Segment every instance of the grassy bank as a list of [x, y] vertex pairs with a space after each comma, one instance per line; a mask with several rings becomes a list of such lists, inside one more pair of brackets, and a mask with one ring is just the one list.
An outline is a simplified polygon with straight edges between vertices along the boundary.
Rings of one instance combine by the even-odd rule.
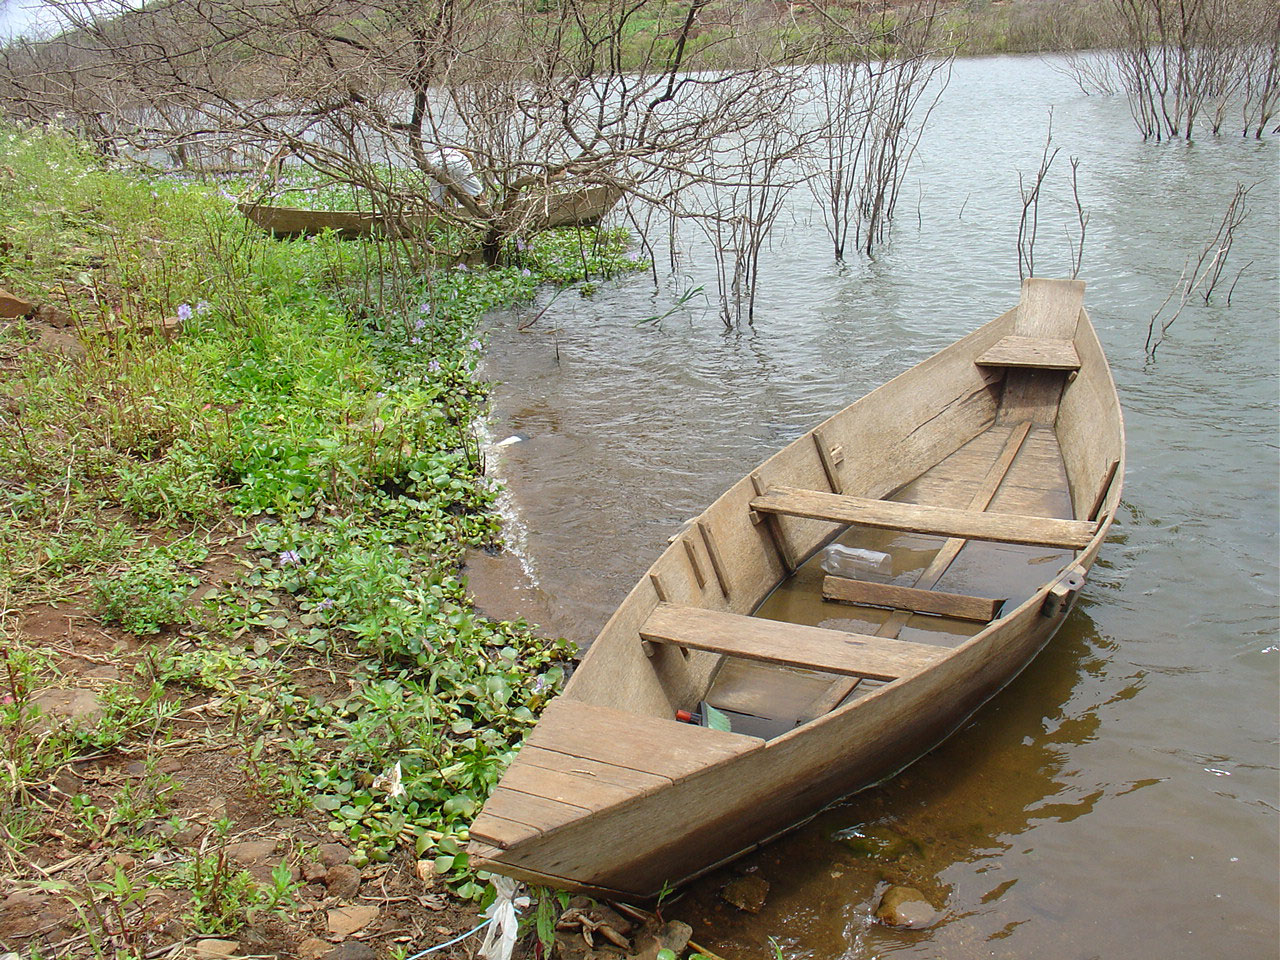
[[42, 306], [33, 317], [0, 322], [0, 857], [0, 948], [37, 956], [147, 956], [202, 936], [236, 936], [248, 952], [294, 955], [310, 937], [331, 938], [334, 910], [363, 908], [357, 938], [397, 930], [379, 949], [407, 955], [438, 939], [458, 901], [480, 900], [487, 886], [461, 853], [467, 826], [545, 700], [556, 691], [571, 650], [520, 622], [489, 622], [470, 606], [459, 571], [465, 548], [493, 543], [498, 528], [475, 425], [484, 412], [476, 323], [486, 311], [532, 295], [541, 281], [572, 282], [586, 268], [596, 277], [627, 264], [622, 237], [585, 251], [578, 236], [546, 237], [510, 268], [411, 270], [394, 246], [318, 239], [275, 243], [245, 224], [215, 189], [192, 183], [141, 180], [108, 170], [73, 142], [48, 133], [0, 129], [0, 199], [7, 214], [0, 254], [0, 287]]

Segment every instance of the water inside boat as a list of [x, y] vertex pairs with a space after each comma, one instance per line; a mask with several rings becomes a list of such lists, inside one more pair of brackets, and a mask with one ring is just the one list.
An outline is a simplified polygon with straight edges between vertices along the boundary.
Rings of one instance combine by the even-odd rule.
[[[846, 529], [833, 543], [887, 554], [891, 569], [886, 573], [862, 572], [859, 579], [910, 588], [928, 582], [933, 590], [1004, 601], [1000, 609], [1012, 609], [1029, 597], [1044, 583], [1048, 571], [1059, 569], [1071, 558], [1071, 551], [1048, 547], [967, 540], [940, 575], [929, 569], [948, 542], [944, 538], [857, 526]], [[869, 694], [886, 681], [865, 678], [857, 682], [833, 674], [725, 657], [704, 700], [726, 716], [734, 732], [771, 740], [837, 704]], [[759, 605], [754, 617], [947, 647], [955, 647], [984, 628], [987, 622], [872, 605], [835, 602], [823, 597], [825, 575], [819, 551], [805, 561]], [[1073, 519], [1066, 471], [1054, 430], [1047, 425], [1031, 426], [990, 501], [990, 510], [1033, 516]], [[971, 504], [1009, 444], [1017, 441], [1018, 425], [995, 424], [888, 499], [964, 509]], [[832, 690], [845, 694], [832, 704]]]

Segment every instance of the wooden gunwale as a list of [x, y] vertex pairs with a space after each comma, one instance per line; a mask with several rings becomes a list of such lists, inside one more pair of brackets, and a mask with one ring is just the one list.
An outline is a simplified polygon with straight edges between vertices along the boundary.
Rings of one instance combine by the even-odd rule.
[[[1063, 393], [1054, 426], [1058, 434], [1075, 517], [1095, 506], [1101, 518], [1090, 535], [1033, 593], [955, 647], [943, 648], [937, 662], [839, 705], [802, 725], [687, 777], [670, 788], [625, 800], [504, 850], [479, 844], [475, 852], [487, 868], [560, 887], [625, 898], [653, 896], [665, 882], [683, 882], [794, 826], [791, 810], [811, 812], [851, 791], [889, 777], [950, 733], [1020, 671], [1060, 625], [1072, 598], [1051, 618], [1042, 614], [1046, 597], [1062, 579], [1090, 566], [1108, 532], [1122, 491], [1125, 434], [1111, 375], [1083, 308], [1073, 337], [1082, 363], [1078, 377]], [[732, 613], [750, 612], [789, 570], [779, 539], [796, 555], [808, 557], [840, 529], [837, 525], [801, 518], [752, 523], [749, 513], [760, 483], [823, 490], [839, 486], [862, 497], [882, 497], [903, 486], [964, 441], [995, 424], [1001, 379], [985, 368], [976, 377], [963, 368], [1012, 330], [1015, 311], [1008, 312], [817, 426], [846, 450], [856, 450], [866, 431], [852, 420], [913, 379], [929, 384], [937, 371], [959, 371], [953, 400], [940, 402], [936, 392], [925, 399], [908, 435], [893, 424], [881, 443], [897, 473], [864, 471], [857, 456], [843, 457], [834, 480], [811, 431], [766, 461], [757, 471], [726, 491], [699, 518], [717, 537], [728, 568], [695, 587], [681, 548], [672, 543], [611, 618], [562, 699], [602, 703], [623, 677], [636, 676], [633, 712], [659, 717], [683, 697], [695, 697], [723, 659], [714, 653], [692, 653], [687, 660], [661, 643], [650, 661], [640, 649], [640, 626], [660, 603], [693, 604]], [[755, 575], [768, 570], [774, 581], [753, 584], [737, 567]], [[649, 688], [635, 663], [646, 667], [661, 683]], [[669, 810], [680, 810], [684, 832], [673, 831]], [[917, 445], [894, 458], [905, 434]], [[665, 598], [655, 595], [653, 576], [666, 585]], [[902, 724], [906, 716], [923, 718], [919, 726]]]

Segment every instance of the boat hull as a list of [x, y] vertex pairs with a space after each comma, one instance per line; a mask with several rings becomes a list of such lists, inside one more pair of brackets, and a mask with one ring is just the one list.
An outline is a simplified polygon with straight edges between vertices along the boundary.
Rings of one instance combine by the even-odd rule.
[[[397, 239], [423, 235], [436, 227], [441, 219], [428, 214], [388, 216], [368, 211], [321, 211], [253, 203], [240, 203], [237, 208], [250, 221], [279, 238], [309, 236], [331, 231], [343, 239]], [[512, 221], [534, 231], [574, 226], [594, 227], [621, 197], [620, 191], [610, 186], [593, 186], [523, 199], [510, 216]]]
[[[1021, 337], [1038, 295], [1083, 292], [1044, 280], [1024, 289], [1024, 303], [860, 400], [794, 442], [722, 495], [696, 522], [680, 532], [610, 619], [565, 691], [527, 741], [527, 747], [472, 829], [472, 854], [481, 867], [537, 883], [626, 899], [649, 899], [800, 823], [834, 800], [888, 777], [939, 743], [1026, 666], [1062, 624], [1103, 541], [1119, 498], [1123, 468], [1123, 426], [1109, 369], [1086, 314], [1065, 308], [1075, 369], [1020, 368], [982, 362]], [[682, 759], [645, 758], [643, 749], [627, 754], [624, 731], [633, 722], [655, 730], [654, 743], [683, 736], [669, 717], [709, 695], [727, 658], [715, 649], [756, 657], [733, 629], [714, 643], [691, 635], [686, 645], [648, 642], [656, 609], [710, 609], [732, 627], [732, 617], [754, 612], [774, 587], [844, 528], [828, 520], [803, 516], [761, 516], [770, 502], [761, 489], [831, 490], [856, 507], [862, 498], [917, 497], [935, 517], [953, 496], [966, 505], [983, 483], [991, 487], [991, 515], [1019, 514], [1018, 503], [1039, 504], [1038, 512], [1088, 530], [1071, 548], [1026, 548], [1033, 584], [1011, 582], [999, 617], [967, 636], [962, 630], [922, 666], [889, 669], [882, 684], [860, 696], [840, 699], [770, 740], [702, 730]], [[1002, 467], [1016, 480], [1003, 489], [995, 466], [968, 453], [986, 435], [1013, 450]], [[605, 794], [589, 779], [613, 777], [617, 768], [641, 770], [663, 779], [637, 781], [630, 795]], [[849, 642], [917, 656], [924, 645], [857, 635]], [[933, 549], [962, 557], [975, 541], [938, 538]], [[777, 623], [780, 646], [805, 638]], [[575, 732], [574, 722], [601, 731], [596, 738]], [[947, 484], [927, 480], [948, 463]], [[1042, 494], [1027, 494], [1028, 480], [1044, 485]], [[1029, 363], [1046, 363], [1041, 349]], [[961, 470], [972, 459], [973, 477]]]

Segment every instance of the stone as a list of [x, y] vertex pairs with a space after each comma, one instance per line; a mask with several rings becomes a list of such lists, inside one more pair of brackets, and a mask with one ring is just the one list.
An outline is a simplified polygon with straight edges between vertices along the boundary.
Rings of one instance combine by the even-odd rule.
[[301, 960], [317, 960], [331, 950], [332, 945], [326, 941], [316, 938], [311, 938], [301, 942], [297, 947], [296, 951]]
[[681, 921], [669, 921], [654, 933], [646, 931], [636, 939], [630, 960], [657, 960], [660, 950], [669, 950], [678, 957], [683, 954], [693, 933], [692, 926]]
[[361, 930], [376, 920], [379, 915], [379, 909], [375, 906], [356, 905], [330, 909], [327, 913], [327, 928], [330, 939], [343, 939]]
[[324, 883], [330, 895], [344, 901], [354, 898], [358, 892], [361, 881], [361, 873], [357, 868], [349, 864], [343, 863], [329, 868], [324, 877]]
[[28, 316], [36, 307], [28, 301], [15, 295], [4, 289], [0, 289], [0, 318], [11, 319]]
[[240, 956], [242, 952], [240, 941], [211, 938], [207, 938], [196, 941], [190, 948], [189, 957], [193, 960], [220, 960]]
[[69, 766], [64, 766], [59, 770], [54, 779], [53, 784], [57, 791], [67, 796], [74, 796], [83, 791], [85, 781]]
[[302, 877], [308, 882], [312, 882], [320, 880], [326, 875], [326, 870], [325, 866], [317, 861], [306, 861], [301, 866]]
[[32, 891], [18, 891], [10, 894], [0, 902], [0, 924], [4, 924], [6, 937], [21, 938], [32, 936], [48, 923], [50, 910], [54, 905], [46, 893]]
[[923, 929], [933, 925], [939, 918], [939, 913], [919, 890], [904, 886], [892, 886], [885, 892], [875, 912], [876, 919], [887, 926], [903, 929]]
[[359, 941], [348, 941], [337, 946], [324, 955], [323, 960], [376, 960], [377, 954], [374, 949], [367, 944]]
[[276, 840], [262, 840], [260, 841], [244, 841], [226, 844], [226, 853], [228, 858], [242, 866], [247, 866], [264, 863], [273, 859], [276, 847]]
[[755, 914], [759, 913], [765, 904], [770, 885], [763, 877], [754, 874], [736, 878], [725, 885], [720, 892], [721, 899], [743, 911]]
[[228, 844], [226, 848], [227, 858], [237, 865], [248, 870], [255, 879], [264, 882], [270, 882], [273, 870], [280, 858], [275, 854], [276, 842], [272, 840], [261, 841], [244, 841]]
[[102, 716], [103, 708], [94, 693], [90, 690], [78, 688], [68, 689], [57, 688], [44, 691], [32, 698], [32, 703], [39, 708], [43, 716], [41, 725], [45, 732], [53, 728], [53, 720], [64, 719], [86, 724], [95, 722]]
[[324, 843], [319, 845], [318, 853], [320, 861], [326, 867], [331, 867], [337, 864], [346, 863], [350, 857], [350, 850], [344, 845], [340, 843]]

